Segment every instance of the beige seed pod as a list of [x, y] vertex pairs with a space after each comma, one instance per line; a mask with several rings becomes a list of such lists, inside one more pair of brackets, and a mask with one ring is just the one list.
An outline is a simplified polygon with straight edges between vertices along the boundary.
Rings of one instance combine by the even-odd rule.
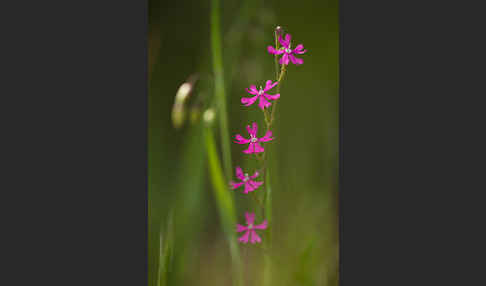
[[203, 113], [203, 119], [206, 124], [211, 125], [215, 118], [215, 113], [214, 109], [210, 108]]
[[177, 129], [181, 128], [186, 120], [187, 110], [187, 101], [191, 94], [194, 88], [195, 83], [197, 79], [197, 75], [192, 75], [189, 79], [180, 86], [176, 94], [171, 114], [173, 126]]

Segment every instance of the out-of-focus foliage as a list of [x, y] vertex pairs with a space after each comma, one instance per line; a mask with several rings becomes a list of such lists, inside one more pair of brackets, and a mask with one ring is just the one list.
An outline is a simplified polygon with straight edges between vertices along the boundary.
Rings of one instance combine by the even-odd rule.
[[[223, 58], [230, 134], [243, 133], [246, 125], [253, 121], [264, 127], [262, 112], [255, 106], [245, 107], [239, 102], [249, 84], [264, 85], [265, 81], [275, 77], [273, 57], [267, 53], [266, 47], [273, 44], [273, 29], [278, 25], [292, 35], [294, 45], [302, 42], [308, 51], [302, 58], [306, 61], [300, 66], [290, 65], [283, 83], [273, 130], [275, 139], [270, 145], [269, 151], [273, 207], [272, 225], [274, 250], [271, 254], [274, 265], [272, 285], [338, 285], [338, 74], [339, 70], [338, 37], [338, 0], [306, 1], [247, 1], [225, 0], [222, 4]], [[210, 1], [171, 1], [149, 0], [149, 151], [149, 249], [149, 286], [157, 285], [159, 272], [168, 272], [165, 282], [169, 285], [229, 285], [231, 281], [231, 259], [226, 239], [222, 230], [208, 172], [203, 123], [190, 117], [199, 118], [205, 108], [212, 103], [214, 90], [211, 60], [209, 15]], [[260, 285], [263, 266], [263, 248], [253, 245], [241, 245], [241, 253], [244, 265], [245, 285]], [[173, 128], [171, 115], [176, 93], [189, 76], [198, 73], [198, 81], [190, 97], [184, 102], [188, 118], [180, 129]], [[252, 199], [238, 191], [230, 191], [234, 197], [239, 222], [244, 223], [244, 211], [258, 211]], [[241, 145], [231, 144], [233, 166], [239, 165], [252, 171], [256, 166], [255, 160], [242, 153]], [[170, 256], [164, 256], [161, 261], [168, 261], [172, 265], [159, 265], [160, 245], [170, 248]], [[265, 241], [265, 231], [260, 235]]]

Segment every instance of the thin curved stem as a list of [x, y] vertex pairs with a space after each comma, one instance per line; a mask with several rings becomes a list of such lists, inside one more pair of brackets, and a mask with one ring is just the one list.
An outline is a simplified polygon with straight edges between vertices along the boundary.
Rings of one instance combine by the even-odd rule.
[[[281, 81], [282, 81], [286, 72], [286, 65], [282, 65], [281, 68], [280, 74], [277, 80], [279, 82], [277, 86], [277, 92], [279, 95], [281, 86]], [[267, 131], [271, 127], [275, 118], [275, 112], [277, 105], [278, 101], [276, 101], [273, 105], [270, 118], [269, 123], [267, 127]]]
[[234, 203], [232, 195], [228, 192], [225, 178], [222, 170], [211, 127], [205, 127], [205, 134], [209, 173], [213, 188], [213, 192], [219, 215], [224, 233], [228, 241], [229, 245], [233, 271], [233, 286], [243, 286], [243, 272], [240, 254], [235, 235], [234, 228], [236, 224], [236, 216]]
[[219, 115], [220, 127], [221, 143], [223, 154], [223, 159], [224, 173], [228, 179], [231, 175], [232, 166], [231, 168], [231, 151], [229, 139], [228, 119], [227, 114], [225, 89], [224, 84], [224, 76], [222, 55], [220, 23], [220, 0], [212, 0], [211, 15], [211, 46], [213, 62], [213, 68], [215, 83], [215, 93]]

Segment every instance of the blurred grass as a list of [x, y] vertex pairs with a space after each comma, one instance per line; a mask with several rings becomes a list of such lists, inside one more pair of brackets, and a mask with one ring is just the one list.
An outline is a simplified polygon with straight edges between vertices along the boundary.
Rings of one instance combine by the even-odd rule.
[[236, 225], [236, 220], [233, 196], [228, 190], [228, 184], [224, 177], [220, 162], [217, 154], [216, 145], [214, 141], [214, 136], [210, 126], [205, 129], [206, 144], [210, 176], [213, 186], [214, 197], [215, 197], [224, 232], [228, 240], [232, 262], [234, 285], [241, 286], [243, 285], [243, 276], [241, 259], [235, 233]]
[[[221, 1], [221, 38], [227, 101], [229, 136], [243, 132], [246, 125], [253, 121], [264, 124], [261, 112], [255, 108], [242, 107], [239, 101], [250, 84], [259, 85], [275, 77], [273, 57], [266, 52], [266, 46], [274, 44], [273, 29], [277, 24], [293, 35], [293, 44], [303, 43], [308, 52], [301, 57], [306, 61], [302, 66], [290, 66], [282, 87], [273, 131], [275, 139], [270, 145], [269, 167], [273, 194], [273, 213], [271, 226], [273, 246], [269, 255], [275, 263], [271, 285], [338, 285], [338, 211], [337, 207], [338, 191], [337, 177], [338, 167], [338, 1], [300, 1], [297, 6], [293, 1], [229, 1]], [[149, 285], [156, 286], [161, 258], [160, 239], [169, 238], [167, 226], [170, 209], [174, 209], [171, 265], [172, 269], [168, 285], [230, 285], [232, 280], [230, 252], [219, 217], [207, 166], [204, 131], [201, 123], [186, 126], [177, 132], [171, 125], [170, 113], [176, 91], [189, 75], [198, 72], [202, 75], [194, 96], [204, 98], [204, 106], [212, 105], [214, 92], [210, 35], [210, 1], [167, 1], [149, 0], [149, 7], [149, 147]], [[263, 275], [264, 253], [260, 246], [243, 245], [242, 252], [246, 285], [259, 285]], [[228, 190], [235, 202], [237, 221], [243, 224], [245, 211], [258, 211], [253, 201], [240, 192]], [[239, 165], [251, 173], [258, 165], [242, 153], [242, 147], [231, 144], [232, 167]], [[216, 144], [218, 155], [222, 159], [222, 146]], [[264, 230], [261, 235], [264, 244], [269, 235]], [[257, 214], [257, 221], [264, 217]]]
[[173, 264], [172, 263], [174, 243], [174, 235], [175, 231], [173, 225], [173, 212], [170, 212], [167, 221], [167, 226], [165, 232], [161, 232], [160, 239], [159, 267], [159, 270], [157, 278], [157, 285], [161, 286], [165, 286], [170, 285], [169, 282], [170, 281]]
[[217, 101], [218, 118], [220, 123], [221, 143], [223, 156], [224, 172], [226, 177], [229, 178], [232, 170], [231, 164], [232, 160], [231, 160], [230, 137], [228, 127], [228, 117], [226, 103], [226, 98], [224, 78], [223, 59], [221, 43], [220, 10], [220, 0], [211, 0], [211, 46], [213, 65], [213, 71], [215, 86], [215, 94]]

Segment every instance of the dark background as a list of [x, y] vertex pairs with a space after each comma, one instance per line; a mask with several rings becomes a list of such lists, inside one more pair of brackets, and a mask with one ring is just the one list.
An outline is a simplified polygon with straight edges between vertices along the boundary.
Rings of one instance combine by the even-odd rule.
[[[4, 284], [99, 285], [147, 285], [147, 78], [147, 2], [85, 1], [76, 4], [51, 1], [38, 2], [2, 2], [4, 40], [2, 44], [2, 145], [2, 260], [6, 262], [2, 277]], [[339, 153], [340, 285], [389, 285], [484, 284], [481, 261], [484, 254], [484, 209], [482, 205], [484, 146], [481, 68], [484, 64], [483, 10], [469, 2], [409, 1], [403, 2], [340, 0], [340, 125]]]

